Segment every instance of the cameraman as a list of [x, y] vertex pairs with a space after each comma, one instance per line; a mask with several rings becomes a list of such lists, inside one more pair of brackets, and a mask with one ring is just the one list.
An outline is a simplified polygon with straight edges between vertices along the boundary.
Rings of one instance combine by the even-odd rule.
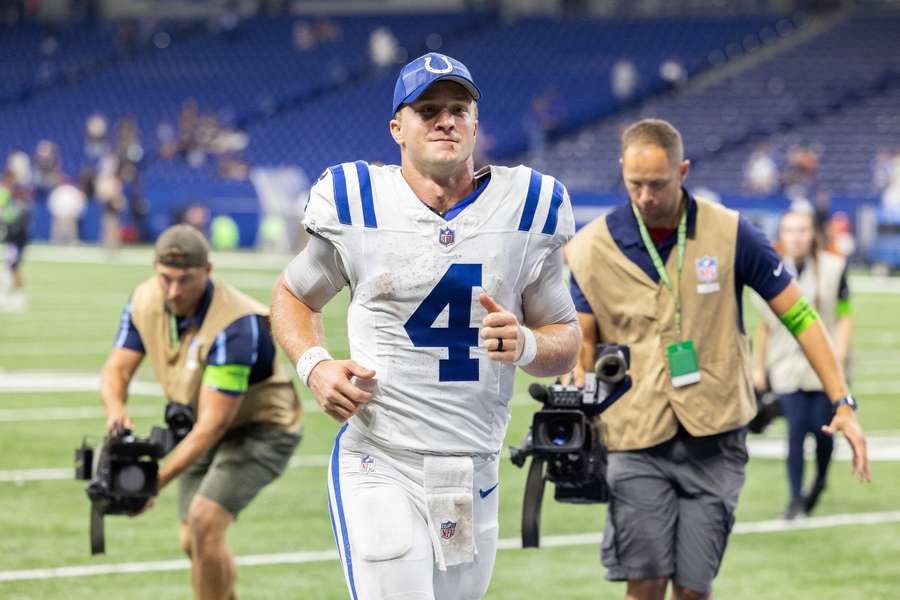
[[870, 479], [865, 443], [842, 372], [820, 322], [764, 237], [736, 212], [691, 197], [682, 186], [689, 169], [679, 132], [666, 121], [650, 119], [634, 123], [623, 133], [621, 162], [624, 182], [631, 201], [583, 228], [569, 243], [566, 255], [573, 274], [572, 287], [584, 336], [581, 369], [591, 369], [595, 341], [629, 345], [633, 386], [600, 418], [600, 430], [609, 452], [607, 476], [611, 496], [601, 555], [611, 581], [627, 581], [626, 599], [663, 599], [670, 578], [675, 599], [709, 598], [733, 523], [738, 496], [744, 482], [746, 461], [745, 426], [757, 410], [752, 388], [749, 340], [743, 331], [741, 297], [744, 284], [756, 290], [789, 327], [818, 374], [837, 412], [827, 432], [843, 431], [854, 450], [854, 471], [861, 480]]
[[107, 428], [111, 431], [118, 424], [132, 428], [126, 409], [128, 384], [146, 354], [169, 401], [192, 406], [196, 419], [192, 431], [179, 443], [158, 473], [160, 490], [179, 475], [179, 508], [181, 523], [181, 546], [192, 560], [192, 579], [195, 598], [223, 599], [234, 596], [235, 566], [224, 539], [227, 527], [258, 493], [282, 473], [301, 438], [302, 413], [290, 374], [281, 367], [268, 328], [268, 308], [219, 279], [211, 279], [207, 241], [198, 230], [180, 224], [163, 231], [155, 246], [155, 275], [137, 287], [124, 311], [114, 349], [103, 368], [101, 394], [107, 413]]

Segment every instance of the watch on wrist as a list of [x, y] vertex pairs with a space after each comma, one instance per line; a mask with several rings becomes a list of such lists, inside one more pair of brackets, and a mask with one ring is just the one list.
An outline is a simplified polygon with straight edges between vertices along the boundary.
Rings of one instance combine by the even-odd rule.
[[858, 404], [852, 395], [848, 394], [848, 395], [838, 400], [834, 403], [834, 407], [835, 411], [841, 407], [845, 405], [851, 407], [855, 412], [858, 408]]

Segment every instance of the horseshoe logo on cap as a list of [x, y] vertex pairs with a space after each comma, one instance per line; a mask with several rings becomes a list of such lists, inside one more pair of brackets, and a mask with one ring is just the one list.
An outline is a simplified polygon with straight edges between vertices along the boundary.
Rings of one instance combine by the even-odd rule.
[[448, 60], [441, 57], [447, 65], [445, 68], [439, 69], [431, 66], [432, 55], [425, 58], [424, 66], [427, 71], [437, 74], [442, 74], [451, 72], [453, 68], [452, 64]]

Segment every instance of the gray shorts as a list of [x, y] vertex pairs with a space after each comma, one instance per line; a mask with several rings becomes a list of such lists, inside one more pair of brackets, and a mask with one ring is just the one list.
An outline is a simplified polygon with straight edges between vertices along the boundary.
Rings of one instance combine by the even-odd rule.
[[269, 424], [250, 424], [226, 433], [220, 442], [188, 467], [179, 477], [179, 515], [182, 522], [187, 522], [189, 508], [194, 496], [198, 494], [219, 504], [236, 517], [263, 488], [282, 474], [301, 439], [301, 434], [288, 432]]
[[602, 561], [608, 570], [607, 580], [619, 581], [662, 577], [671, 578], [676, 584], [701, 593], [709, 593], [718, 571], [734, 521], [734, 514], [745, 477], [745, 467], [748, 459], [745, 429], [697, 439], [682, 431], [673, 439], [650, 449], [610, 453], [607, 474], [611, 495], [601, 553]]

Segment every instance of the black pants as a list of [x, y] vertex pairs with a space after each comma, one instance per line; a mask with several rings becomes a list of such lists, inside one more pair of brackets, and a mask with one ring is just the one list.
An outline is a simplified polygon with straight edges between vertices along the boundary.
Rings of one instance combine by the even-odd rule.
[[800, 391], [789, 394], [779, 395], [778, 399], [789, 427], [789, 444], [787, 460], [787, 469], [792, 501], [802, 498], [802, 491], [804, 468], [804, 456], [803, 447], [806, 436], [811, 433], [815, 436], [816, 444], [817, 479], [825, 479], [834, 448], [834, 441], [832, 437], [822, 432], [821, 427], [830, 423], [833, 415], [832, 405], [824, 392], [808, 392]]

